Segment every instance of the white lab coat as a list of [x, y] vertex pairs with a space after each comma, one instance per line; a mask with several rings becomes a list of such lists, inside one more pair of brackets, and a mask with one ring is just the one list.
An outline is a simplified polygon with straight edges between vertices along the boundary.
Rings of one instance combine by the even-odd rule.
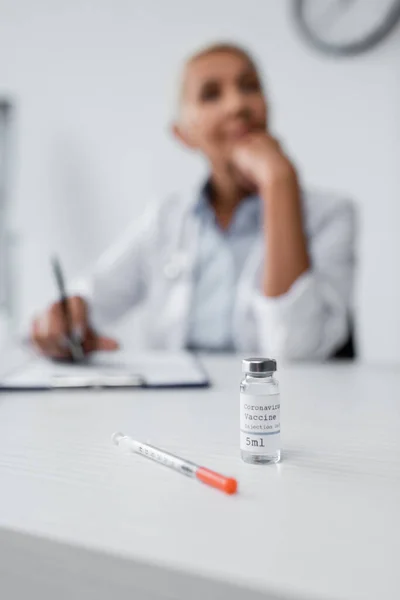
[[[266, 298], [262, 292], [262, 270], [265, 248], [261, 234], [255, 239], [238, 284], [234, 303], [233, 336], [236, 350], [292, 359], [322, 360], [328, 357], [345, 342], [349, 334], [349, 321], [354, 271], [354, 248], [355, 236], [353, 207], [349, 202], [335, 197], [316, 193], [304, 193], [303, 197], [304, 221], [312, 267], [296, 281], [288, 292], [280, 297]], [[185, 348], [193, 284], [193, 272], [199, 241], [199, 226], [193, 207], [200, 190], [196, 187], [170, 196], [149, 208], [146, 215], [133, 224], [115, 246], [105, 253], [89, 276], [79, 282], [74, 291], [88, 300], [95, 325], [102, 328], [142, 302], [146, 302], [145, 338], [149, 348], [178, 350]]]

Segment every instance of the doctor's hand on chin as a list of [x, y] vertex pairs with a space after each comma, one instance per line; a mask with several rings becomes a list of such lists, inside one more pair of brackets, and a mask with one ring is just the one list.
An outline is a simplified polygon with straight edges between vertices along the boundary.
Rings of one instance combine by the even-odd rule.
[[[266, 132], [257, 131], [249, 133], [237, 140], [232, 149], [232, 167], [237, 174], [238, 182], [246, 190], [245, 184], [252, 185], [252, 191], [257, 192], [263, 201], [265, 222], [264, 232], [268, 229], [268, 234], [265, 238], [266, 250], [266, 257], [264, 264], [262, 289], [266, 297], [278, 297], [288, 292], [296, 280], [310, 268], [306, 237], [303, 228], [301, 198], [296, 171], [277, 140]], [[241, 184], [238, 178], [242, 178]]]
[[[41, 353], [50, 358], [59, 359], [65, 359], [70, 357], [67, 340], [67, 326], [62, 308], [61, 302], [56, 302], [49, 307], [43, 314], [34, 319], [31, 329], [31, 340]], [[89, 313], [87, 303], [83, 298], [77, 296], [68, 298], [69, 311], [71, 316], [73, 330], [76, 337], [80, 339], [84, 352], [89, 353], [95, 351], [110, 351], [118, 349], [119, 346], [117, 341], [111, 338], [98, 334], [91, 326], [89, 320]]]
[[234, 146], [232, 150], [231, 165], [232, 169], [236, 171], [236, 176], [240, 179], [242, 184], [246, 187], [252, 188], [262, 196], [264, 192], [276, 185], [287, 183], [292, 184], [296, 182], [296, 172], [294, 166], [284, 152], [279, 142], [267, 132], [263, 131], [249, 133], [240, 138]]

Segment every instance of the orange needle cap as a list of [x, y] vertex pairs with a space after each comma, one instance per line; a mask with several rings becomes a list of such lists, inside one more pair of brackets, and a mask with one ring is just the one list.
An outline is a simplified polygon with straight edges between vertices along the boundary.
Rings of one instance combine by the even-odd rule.
[[234, 478], [229, 478], [203, 467], [199, 467], [196, 472], [196, 477], [202, 482], [218, 489], [228, 494], [232, 494], [236, 493], [237, 489], [237, 482]]

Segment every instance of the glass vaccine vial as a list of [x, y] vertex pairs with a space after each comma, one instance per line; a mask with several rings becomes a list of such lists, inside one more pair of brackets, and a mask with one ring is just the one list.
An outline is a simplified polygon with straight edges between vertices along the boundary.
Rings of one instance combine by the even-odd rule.
[[240, 446], [242, 459], [247, 463], [260, 464], [277, 463], [280, 459], [281, 454], [280, 439], [280, 400], [279, 385], [273, 374], [277, 371], [277, 364], [275, 360], [266, 358], [249, 358], [242, 361], [242, 369], [244, 376], [240, 388]]

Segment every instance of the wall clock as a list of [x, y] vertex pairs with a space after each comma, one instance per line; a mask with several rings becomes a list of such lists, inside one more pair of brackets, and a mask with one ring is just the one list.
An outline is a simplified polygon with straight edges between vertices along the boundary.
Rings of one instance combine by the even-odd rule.
[[343, 57], [356, 55], [368, 51], [376, 46], [392, 32], [400, 22], [400, 0], [292, 0], [292, 11], [295, 23], [297, 28], [305, 40], [316, 49], [324, 53]]

